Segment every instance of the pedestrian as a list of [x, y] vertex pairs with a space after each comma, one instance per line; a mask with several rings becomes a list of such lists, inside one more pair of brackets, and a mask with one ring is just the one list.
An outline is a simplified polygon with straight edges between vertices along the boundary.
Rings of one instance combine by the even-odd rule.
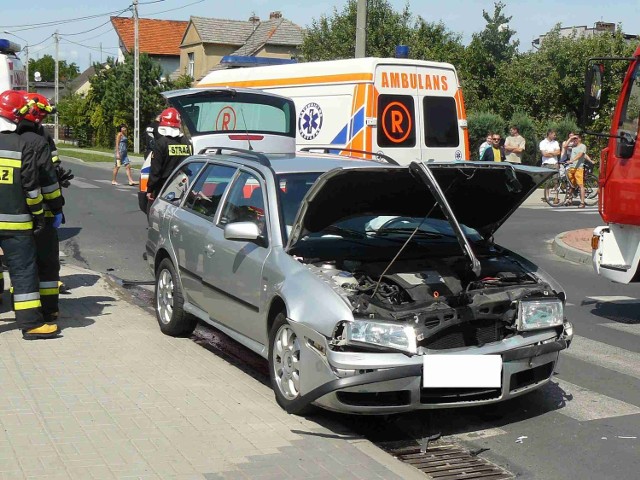
[[50, 145], [55, 145], [52, 139], [50, 144], [45, 137], [42, 122], [49, 113], [56, 113], [45, 97], [37, 93], [24, 93], [25, 99], [28, 103], [29, 109], [18, 123], [17, 131], [29, 144], [46, 144], [49, 155], [45, 158], [41, 157], [37, 159], [38, 176], [43, 198], [43, 206], [45, 217], [45, 226], [40, 234], [35, 237], [37, 255], [36, 259], [39, 279], [39, 289], [43, 315], [45, 323], [56, 323], [59, 316], [60, 263], [59, 256], [59, 240], [57, 230], [64, 221], [63, 210], [64, 200], [59, 183], [54, 155], [51, 150]]
[[483, 161], [492, 161], [501, 162], [505, 161], [506, 157], [504, 148], [501, 144], [501, 135], [498, 133], [493, 133], [491, 139], [491, 148], [487, 148], [484, 152], [480, 160]]
[[571, 205], [574, 192], [574, 186], [578, 187], [580, 191], [580, 203], [578, 208], [585, 208], [584, 166], [586, 155], [586, 146], [581, 141], [581, 137], [579, 134], [575, 134], [570, 140], [568, 145], [571, 149], [570, 165], [567, 173], [569, 181], [573, 186], [570, 187], [565, 205]]
[[491, 141], [492, 133], [490, 132], [488, 133], [487, 133], [485, 141], [480, 145], [479, 150], [479, 159], [482, 159], [484, 153], [486, 149], [491, 147], [492, 142]]
[[520, 135], [518, 126], [511, 126], [510, 131], [510, 135], [505, 138], [504, 148], [506, 155], [506, 160], [511, 163], [521, 164], [522, 162], [523, 153], [525, 150], [526, 140]]
[[130, 161], [128, 155], [128, 147], [127, 128], [125, 124], [121, 124], [118, 129], [115, 141], [115, 165], [113, 170], [112, 185], [119, 185], [116, 180], [117, 174], [121, 166], [125, 166], [129, 186], [139, 185], [132, 179]]
[[541, 155], [541, 166], [558, 169], [558, 156], [561, 152], [560, 146], [556, 138], [556, 130], [550, 129], [546, 132], [546, 136], [539, 144], [539, 148]]
[[184, 135], [180, 132], [181, 123], [181, 119], [178, 111], [174, 108], [168, 108], [161, 112], [158, 129], [159, 137], [156, 141], [152, 152], [149, 178], [147, 188], [147, 197], [151, 202], [157, 197], [168, 178], [174, 169], [185, 159], [192, 154], [192, 150], [191, 145]]
[[49, 159], [49, 149], [45, 141], [30, 143], [27, 139], [16, 132], [18, 123], [21, 117], [28, 109], [22, 93], [12, 90], [8, 90], [0, 94], [0, 150], [2, 154], [0, 161], [0, 217], [0, 246], [4, 253], [4, 260], [8, 267], [13, 290], [13, 297], [16, 322], [22, 330], [23, 338], [27, 340], [56, 337], [58, 333], [58, 325], [45, 323], [42, 314], [36, 258], [36, 247], [34, 237], [40, 234], [45, 224], [43, 205], [43, 198], [39, 183], [37, 164]]
[[570, 131], [566, 140], [562, 144], [561, 148], [560, 161], [561, 164], [565, 164], [570, 161], [571, 153], [571, 146], [572, 138], [577, 134], [573, 131]]

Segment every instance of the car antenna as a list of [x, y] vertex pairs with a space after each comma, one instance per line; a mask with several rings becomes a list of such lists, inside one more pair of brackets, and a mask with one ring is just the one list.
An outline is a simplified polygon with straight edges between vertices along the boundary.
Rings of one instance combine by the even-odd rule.
[[246, 134], [249, 150], [253, 151], [254, 150], [251, 144], [250, 140], [249, 133], [246, 122], [244, 114], [244, 111], [242, 106], [240, 106], [240, 109], [243, 121], [244, 127]]

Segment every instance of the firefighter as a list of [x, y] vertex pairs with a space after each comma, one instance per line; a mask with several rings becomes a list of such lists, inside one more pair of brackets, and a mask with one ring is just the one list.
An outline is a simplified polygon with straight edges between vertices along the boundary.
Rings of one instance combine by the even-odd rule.
[[158, 130], [159, 136], [152, 151], [150, 172], [147, 187], [147, 197], [151, 202], [156, 198], [172, 171], [185, 159], [192, 154], [192, 149], [189, 142], [180, 131], [181, 123], [181, 119], [178, 111], [174, 108], [167, 108], [160, 115]]
[[58, 229], [63, 221], [62, 209], [64, 201], [59, 184], [58, 176], [48, 143], [42, 133], [42, 121], [53, 110], [46, 98], [39, 94], [23, 92], [28, 109], [22, 118], [18, 121], [17, 132], [30, 144], [37, 144], [46, 148], [47, 156], [39, 158], [37, 165], [40, 185], [43, 197], [43, 205], [45, 216], [45, 226], [40, 234], [36, 237], [37, 261], [39, 276], [39, 289], [43, 315], [46, 323], [55, 323], [59, 315], [59, 309], [58, 305], [60, 272]]
[[56, 324], [45, 323], [41, 310], [38, 275], [36, 261], [36, 249], [34, 237], [40, 234], [45, 225], [42, 194], [40, 188], [36, 163], [44, 158], [48, 160], [49, 150], [44, 142], [29, 143], [26, 138], [16, 133], [17, 123], [26, 111], [24, 97], [17, 91], [8, 90], [0, 94], [0, 199], [0, 246], [4, 253], [4, 259], [8, 267], [14, 294], [14, 305], [16, 320], [25, 339], [51, 338], [57, 336], [58, 328]]

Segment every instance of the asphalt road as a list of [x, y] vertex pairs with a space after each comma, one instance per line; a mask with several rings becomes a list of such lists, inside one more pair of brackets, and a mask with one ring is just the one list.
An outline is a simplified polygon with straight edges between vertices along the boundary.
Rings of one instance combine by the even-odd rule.
[[[519, 209], [496, 234], [496, 242], [521, 253], [552, 275], [564, 286], [568, 296], [567, 317], [574, 323], [576, 336], [571, 348], [562, 354], [554, 381], [541, 390], [495, 407], [450, 410], [433, 413], [423, 412], [383, 419], [360, 420], [326, 413], [327, 417], [364, 432], [381, 444], [390, 441], [424, 437], [437, 432], [450, 436], [472, 448], [489, 448], [481, 456], [506, 468], [520, 478], [551, 479], [636, 479], [640, 470], [640, 332], [640, 285], [625, 286], [611, 283], [596, 276], [589, 265], [579, 265], [565, 261], [551, 253], [551, 243], [555, 235], [563, 231], [596, 226], [602, 222], [595, 209], [552, 209], [541, 204]], [[110, 182], [110, 165], [81, 164], [68, 162], [77, 177], [71, 188], [65, 191], [67, 224], [61, 229], [62, 245], [67, 261], [101, 272], [109, 271], [124, 279], [147, 280], [151, 277], [142, 256], [146, 235], [146, 217], [138, 209], [135, 187], [111, 187]], [[236, 345], [222, 348], [243, 352], [243, 348]]]

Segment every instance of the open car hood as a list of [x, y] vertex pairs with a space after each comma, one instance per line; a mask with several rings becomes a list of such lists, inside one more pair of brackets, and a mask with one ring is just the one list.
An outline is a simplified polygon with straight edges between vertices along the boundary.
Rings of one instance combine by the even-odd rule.
[[[445, 218], [434, 197], [425, 183], [410, 167], [384, 166], [336, 168], [320, 176], [308, 192], [302, 203], [290, 234], [288, 248], [309, 233], [318, 232], [339, 221], [353, 216], [370, 215], [395, 215], [399, 216]], [[504, 163], [470, 162], [427, 163], [445, 196], [458, 222], [476, 230], [485, 238], [489, 238], [539, 185], [556, 172], [550, 169]]]

